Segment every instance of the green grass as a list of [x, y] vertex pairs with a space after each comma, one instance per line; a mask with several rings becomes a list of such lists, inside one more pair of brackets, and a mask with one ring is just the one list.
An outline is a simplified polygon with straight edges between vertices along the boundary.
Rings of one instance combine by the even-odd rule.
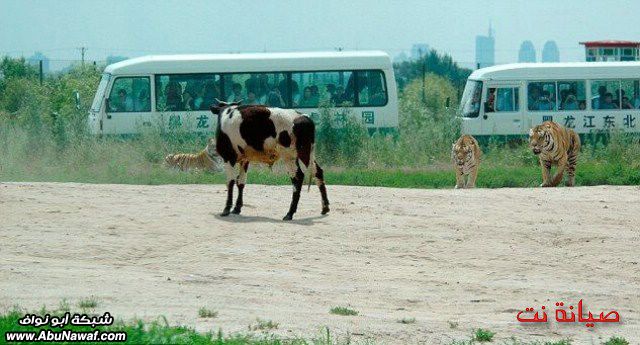
[[279, 327], [279, 323], [274, 322], [271, 320], [265, 320], [258, 318], [257, 318], [255, 323], [250, 325], [248, 327], [250, 331], [265, 331], [269, 330], [276, 329]]
[[198, 316], [201, 318], [213, 318], [217, 317], [218, 313], [217, 311], [211, 310], [203, 306], [198, 311]]
[[492, 332], [489, 330], [479, 328], [475, 330], [473, 337], [474, 340], [480, 342], [491, 342], [496, 332]]
[[88, 298], [81, 299], [78, 303], [79, 308], [84, 309], [82, 310], [89, 309], [94, 309], [98, 306], [98, 302], [96, 298], [92, 296]]
[[358, 311], [345, 307], [334, 307], [330, 309], [330, 314], [346, 316], [356, 316], [360, 313]]
[[604, 342], [603, 345], [629, 345], [629, 342], [625, 339], [621, 337], [611, 337], [611, 338]]

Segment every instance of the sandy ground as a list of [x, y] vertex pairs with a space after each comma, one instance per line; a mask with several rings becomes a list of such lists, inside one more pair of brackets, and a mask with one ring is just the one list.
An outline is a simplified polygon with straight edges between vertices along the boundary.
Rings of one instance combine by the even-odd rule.
[[[75, 305], [79, 299], [93, 295], [99, 300], [98, 310], [126, 319], [137, 317], [151, 320], [164, 314], [172, 324], [190, 325], [201, 331], [221, 328], [226, 332], [244, 332], [258, 318], [279, 322], [278, 334], [286, 337], [319, 335], [323, 325], [330, 328], [333, 335], [354, 340], [374, 339], [376, 343], [412, 343], [443, 344], [468, 337], [474, 328], [483, 327], [497, 332], [496, 340], [514, 337], [524, 340], [573, 338], [575, 344], [598, 344], [612, 335], [623, 336], [634, 345], [640, 342], [640, 187], [588, 187], [568, 189], [423, 190], [330, 186], [331, 214], [320, 217], [320, 197], [316, 189], [302, 195], [299, 212], [293, 222], [281, 222], [290, 201], [291, 187], [248, 185], [243, 216], [219, 217], [226, 193], [222, 185], [177, 185], [155, 186], [36, 183], [1, 183], [0, 188], [0, 308], [5, 310], [16, 304], [27, 308], [56, 307], [63, 298]], [[527, 307], [555, 309], [556, 300], [575, 305], [581, 298], [591, 312], [617, 310], [623, 322], [596, 325], [592, 330], [581, 324], [540, 323], [523, 325], [515, 320], [517, 312]], [[358, 316], [329, 315], [330, 307], [347, 306], [360, 312]], [[198, 309], [203, 306], [219, 311], [217, 319], [198, 318]], [[416, 318], [413, 324], [399, 324], [400, 318]]]

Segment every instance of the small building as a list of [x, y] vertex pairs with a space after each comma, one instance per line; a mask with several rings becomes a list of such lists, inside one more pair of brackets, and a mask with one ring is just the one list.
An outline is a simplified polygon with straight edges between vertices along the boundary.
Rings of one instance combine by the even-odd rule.
[[640, 42], [632, 41], [604, 40], [606, 41], [594, 41], [580, 42], [580, 44], [585, 46], [586, 62], [598, 61], [640, 61]]

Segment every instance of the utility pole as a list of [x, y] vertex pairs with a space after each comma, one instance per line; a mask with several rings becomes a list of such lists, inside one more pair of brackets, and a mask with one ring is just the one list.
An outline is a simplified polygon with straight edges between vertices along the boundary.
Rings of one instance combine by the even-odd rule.
[[426, 89], [426, 58], [424, 53], [423, 52], [422, 48], [419, 48], [419, 52], [422, 70], [422, 100], [425, 105], [426, 103], [426, 93], [425, 95]]
[[39, 80], [41, 86], [43, 83], [43, 61], [41, 58], [39, 61]]
[[77, 48], [79, 49], [81, 53], [81, 57], [82, 65], [84, 68], [85, 54], [85, 53], [87, 49], [86, 47], [79, 47], [81, 48]]

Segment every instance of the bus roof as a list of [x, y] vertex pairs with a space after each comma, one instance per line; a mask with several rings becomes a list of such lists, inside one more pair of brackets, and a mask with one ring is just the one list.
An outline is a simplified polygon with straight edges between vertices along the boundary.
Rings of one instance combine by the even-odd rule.
[[555, 79], [593, 79], [624, 78], [635, 77], [640, 79], [640, 62], [635, 61], [631, 62], [583, 62], [561, 63], [523, 63], [499, 65], [476, 70], [470, 75], [469, 79], [478, 80], [532, 80]]
[[105, 67], [105, 73], [117, 75], [146, 74], [200, 73], [261, 72], [324, 70], [359, 69], [380, 69], [391, 68], [391, 61], [387, 53], [380, 51], [342, 51], [340, 52], [303, 52], [279, 53], [211, 54], [169, 55], [158, 55], [146, 56], [125, 60]]

